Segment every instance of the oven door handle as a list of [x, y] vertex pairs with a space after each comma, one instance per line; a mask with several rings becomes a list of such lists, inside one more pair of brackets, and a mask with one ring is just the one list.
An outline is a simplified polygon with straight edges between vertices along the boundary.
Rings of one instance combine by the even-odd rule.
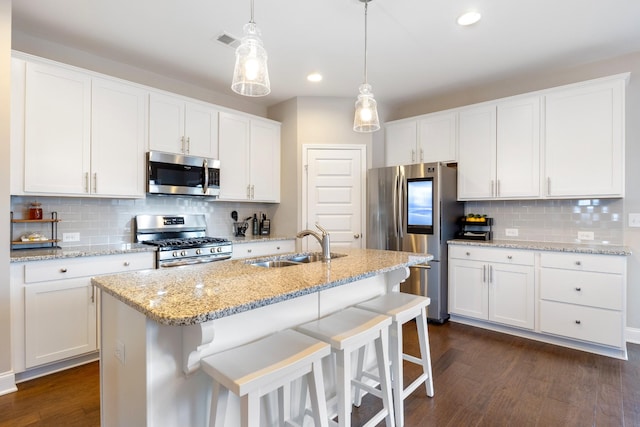
[[206, 194], [208, 193], [209, 179], [209, 172], [208, 163], [206, 159], [203, 162], [204, 183], [203, 188], [203, 193]]

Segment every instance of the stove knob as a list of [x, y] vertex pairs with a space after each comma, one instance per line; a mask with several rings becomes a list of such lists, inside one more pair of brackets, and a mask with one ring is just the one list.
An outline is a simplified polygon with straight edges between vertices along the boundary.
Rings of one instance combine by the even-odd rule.
[[181, 257], [182, 256], [186, 256], [187, 255], [187, 251], [184, 251], [184, 250], [180, 252]]
[[178, 255], [177, 251], [173, 251], [172, 254], [173, 257], [178, 257]]
[[222, 247], [217, 247], [217, 252], [222, 252]]
[[196, 249], [196, 252], [194, 252], [198, 255], [200, 255], [202, 253], [201, 249]]
[[215, 253], [215, 250], [217, 249], [213, 248], [210, 248], [210, 253]]

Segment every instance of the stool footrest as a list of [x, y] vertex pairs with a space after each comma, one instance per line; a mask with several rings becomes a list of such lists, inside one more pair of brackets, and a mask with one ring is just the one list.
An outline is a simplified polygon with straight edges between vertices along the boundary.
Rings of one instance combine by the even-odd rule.
[[407, 397], [428, 379], [428, 375], [425, 373], [423, 373], [402, 391], [402, 397], [403, 399]]
[[403, 360], [422, 366], [423, 363], [421, 359], [411, 355], [405, 354], [403, 352], [402, 358], [403, 356]]

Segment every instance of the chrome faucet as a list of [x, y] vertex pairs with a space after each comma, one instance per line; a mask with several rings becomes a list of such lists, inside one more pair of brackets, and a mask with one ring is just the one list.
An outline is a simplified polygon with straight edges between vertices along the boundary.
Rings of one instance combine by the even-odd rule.
[[317, 223], [314, 225], [320, 230], [321, 234], [311, 230], [306, 229], [297, 233], [297, 238], [302, 238], [306, 236], [310, 235], [316, 238], [322, 247], [322, 251], [323, 261], [330, 261], [330, 235], [327, 230], [322, 227]]

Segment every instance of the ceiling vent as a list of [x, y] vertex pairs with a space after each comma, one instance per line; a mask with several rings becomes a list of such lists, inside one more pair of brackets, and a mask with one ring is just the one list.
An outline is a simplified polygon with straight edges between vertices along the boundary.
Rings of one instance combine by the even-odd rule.
[[219, 35], [215, 38], [218, 42], [228, 46], [235, 49], [236, 48], [240, 45], [240, 40], [237, 38], [227, 33], [224, 33], [224, 32]]

